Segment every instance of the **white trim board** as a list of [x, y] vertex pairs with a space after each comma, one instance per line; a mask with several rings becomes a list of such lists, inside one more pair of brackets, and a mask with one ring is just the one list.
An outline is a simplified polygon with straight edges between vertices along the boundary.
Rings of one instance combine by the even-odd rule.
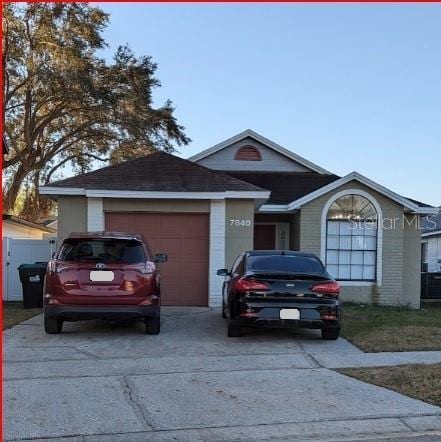
[[210, 221], [209, 244], [209, 266], [208, 285], [209, 283], [208, 304], [211, 307], [218, 307], [222, 305], [222, 292], [223, 282], [222, 278], [217, 275], [217, 270], [225, 267], [225, 227], [226, 205], [224, 200], [212, 200], [210, 206]]
[[230, 198], [233, 199], [260, 199], [267, 200], [270, 195], [270, 191], [235, 191], [213, 192], [176, 192], [144, 191], [116, 190], [96, 189], [72, 188], [49, 186], [44, 186], [40, 188], [40, 194], [51, 195], [80, 196], [85, 196], [89, 198], [121, 198], [164, 199], [216, 199], [221, 200]]
[[188, 158], [189, 161], [196, 162], [213, 154], [231, 145], [241, 141], [246, 138], [252, 138], [263, 145], [296, 162], [320, 174], [330, 174], [332, 173], [311, 162], [289, 150], [266, 138], [250, 129], [244, 131], [203, 151]]
[[334, 190], [347, 183], [354, 180], [359, 182], [398, 203], [402, 205], [406, 208], [417, 214], [438, 214], [440, 209], [433, 207], [421, 207], [406, 198], [399, 195], [394, 192], [354, 171], [351, 173], [321, 188], [285, 205], [262, 205], [259, 212], [289, 212], [293, 210], [301, 208], [302, 206], [327, 193]]
[[102, 198], [87, 198], [87, 232], [101, 231], [105, 231], [105, 217], [103, 207], [103, 202]]

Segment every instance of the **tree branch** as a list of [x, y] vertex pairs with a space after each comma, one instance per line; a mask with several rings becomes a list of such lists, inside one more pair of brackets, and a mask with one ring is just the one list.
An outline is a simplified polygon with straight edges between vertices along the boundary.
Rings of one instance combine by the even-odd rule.
[[[55, 171], [57, 170], [68, 162], [73, 160], [78, 157], [76, 156], [78, 155], [72, 155], [64, 159], [50, 170], [45, 179], [45, 185], [49, 184], [51, 178]], [[102, 158], [98, 156], [91, 154], [84, 154], [84, 156], [100, 161], [104, 162], [110, 160], [107, 158]]]

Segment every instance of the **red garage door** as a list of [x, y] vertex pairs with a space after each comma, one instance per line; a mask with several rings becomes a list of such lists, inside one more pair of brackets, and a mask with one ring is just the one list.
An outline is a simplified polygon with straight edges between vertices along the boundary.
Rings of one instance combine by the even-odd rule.
[[105, 220], [105, 226], [107, 231], [120, 231], [141, 234], [148, 243], [154, 253], [166, 253], [168, 257], [168, 262], [161, 264], [161, 296], [163, 305], [208, 306], [208, 257], [209, 223], [207, 214], [170, 214], [148, 213], [120, 213], [106, 213]]

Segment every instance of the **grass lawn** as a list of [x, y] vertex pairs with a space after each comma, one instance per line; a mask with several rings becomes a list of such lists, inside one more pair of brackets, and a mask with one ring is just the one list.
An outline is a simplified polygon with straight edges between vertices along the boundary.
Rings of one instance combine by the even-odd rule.
[[360, 368], [349, 368], [336, 370], [341, 373], [369, 383], [384, 387], [411, 397], [425, 401], [434, 405], [441, 406], [441, 364], [433, 364], [429, 365], [410, 365], [390, 367]]
[[15, 325], [28, 319], [42, 312], [42, 309], [23, 309], [23, 305], [22, 302], [3, 302], [3, 330], [10, 328]]
[[420, 310], [390, 307], [349, 304], [343, 304], [342, 335], [365, 352], [406, 351], [416, 351], [441, 350], [441, 304], [424, 304]]

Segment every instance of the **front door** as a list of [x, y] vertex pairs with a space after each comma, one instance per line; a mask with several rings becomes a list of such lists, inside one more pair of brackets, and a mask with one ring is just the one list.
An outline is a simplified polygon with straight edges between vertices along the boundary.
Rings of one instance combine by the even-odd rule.
[[272, 250], [276, 249], [276, 225], [272, 224], [255, 224], [254, 229], [254, 250]]

